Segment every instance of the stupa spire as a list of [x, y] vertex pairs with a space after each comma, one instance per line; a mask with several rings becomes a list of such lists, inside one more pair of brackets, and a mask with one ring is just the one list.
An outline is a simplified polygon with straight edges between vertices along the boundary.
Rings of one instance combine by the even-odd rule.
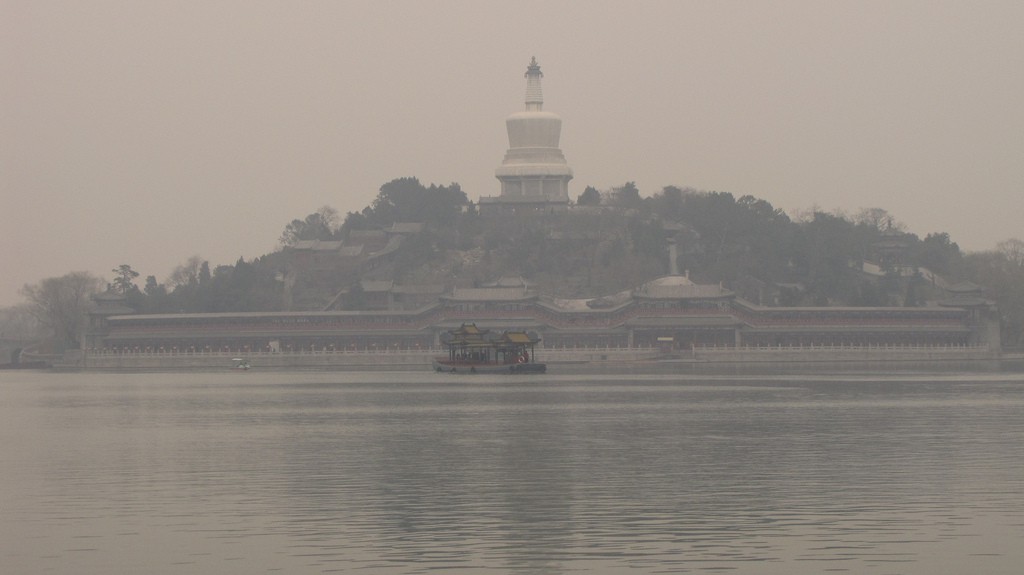
[[525, 102], [527, 111], [541, 111], [543, 107], [543, 100], [541, 84], [542, 73], [535, 57], [533, 56], [525, 74], [527, 81], [527, 85]]
[[501, 165], [495, 171], [495, 176], [501, 183], [501, 196], [480, 198], [480, 209], [489, 212], [505, 211], [512, 213], [522, 213], [530, 211], [545, 213], [566, 211], [569, 205], [568, 182], [574, 177], [559, 146], [561, 120], [558, 115], [542, 109], [541, 79], [543, 74], [534, 56], [527, 67], [526, 110], [517, 112], [507, 117], [506, 124], [509, 146]]

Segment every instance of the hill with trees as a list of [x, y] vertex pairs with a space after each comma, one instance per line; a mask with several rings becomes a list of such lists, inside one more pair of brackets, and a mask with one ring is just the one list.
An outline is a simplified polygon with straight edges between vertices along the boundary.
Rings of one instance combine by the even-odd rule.
[[[212, 267], [200, 257], [190, 258], [161, 283], [151, 274], [137, 287], [138, 272], [126, 263], [112, 270], [115, 279], [106, 288], [126, 297], [126, 305], [141, 313], [180, 313], [339, 309], [361, 309], [367, 304], [360, 294], [369, 281], [411, 286], [471, 287], [518, 275], [554, 297], [597, 297], [616, 293], [669, 272], [669, 253], [675, 253], [675, 266], [698, 283], [721, 283], [745, 299], [767, 306], [919, 306], [945, 297], [944, 288], [966, 280], [984, 287], [1001, 309], [1004, 345], [1018, 347], [1024, 342], [1024, 241], [1009, 239], [992, 251], [965, 255], [947, 233], [913, 234], [882, 208], [865, 209], [853, 215], [812, 209], [793, 217], [759, 198], [669, 186], [644, 198], [632, 181], [604, 191], [588, 186], [567, 213], [493, 217], [481, 215], [457, 184], [424, 186], [415, 178], [399, 178], [384, 184], [370, 206], [342, 217], [328, 206], [284, 225], [279, 250], [251, 260]], [[72, 326], [52, 319], [62, 284], [74, 295], [100, 281], [77, 273], [26, 287], [23, 292], [34, 315], [60, 335], [63, 347], [77, 344]]]

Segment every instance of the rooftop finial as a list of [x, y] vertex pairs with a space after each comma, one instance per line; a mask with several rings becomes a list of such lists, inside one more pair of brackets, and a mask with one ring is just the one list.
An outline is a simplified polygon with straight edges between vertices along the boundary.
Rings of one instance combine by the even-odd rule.
[[543, 76], [542, 72], [540, 71], [540, 67], [536, 60], [536, 56], [532, 57], [526, 73], [524, 76], [528, 77], [532, 75], [536, 75]]
[[527, 111], [539, 111], [542, 109], [543, 101], [541, 86], [541, 79], [543, 75], [537, 62], [535, 57], [532, 57], [525, 76], [527, 78], [526, 107]]

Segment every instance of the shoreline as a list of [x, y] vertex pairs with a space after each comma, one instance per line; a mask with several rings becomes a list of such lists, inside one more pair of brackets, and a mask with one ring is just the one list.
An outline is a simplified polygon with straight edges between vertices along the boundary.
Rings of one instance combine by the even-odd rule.
[[[853, 367], [868, 365], [951, 364], [963, 362], [980, 364], [1024, 362], [1024, 352], [994, 354], [984, 348], [848, 348], [711, 348], [672, 353], [649, 349], [602, 349], [538, 350], [540, 359], [556, 370], [560, 367], [605, 369], [619, 367], [626, 369], [655, 367], [670, 369], [762, 367], [771, 370], [781, 367], [802, 367], [826, 364], [845, 365]], [[440, 354], [439, 350], [405, 351], [275, 353], [147, 354], [90, 354], [77, 350], [44, 362], [34, 361], [23, 367], [1, 366], [4, 370], [41, 369], [70, 372], [220, 371], [232, 369], [232, 359], [244, 356], [255, 370], [270, 371], [304, 370], [309, 371], [409, 371], [430, 370], [433, 358]]]

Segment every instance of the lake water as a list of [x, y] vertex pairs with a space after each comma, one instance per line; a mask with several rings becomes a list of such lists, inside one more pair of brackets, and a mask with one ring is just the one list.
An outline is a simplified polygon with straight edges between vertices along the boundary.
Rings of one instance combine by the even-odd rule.
[[18, 574], [491, 573], [964, 574], [1018, 574], [1024, 561], [1024, 375], [1018, 371], [973, 373], [910, 371], [784, 375], [674, 373], [665, 365], [661, 373], [590, 373], [476, 377], [420, 373], [243, 372], [163, 374], [68, 374], [0, 372], [0, 572]]

